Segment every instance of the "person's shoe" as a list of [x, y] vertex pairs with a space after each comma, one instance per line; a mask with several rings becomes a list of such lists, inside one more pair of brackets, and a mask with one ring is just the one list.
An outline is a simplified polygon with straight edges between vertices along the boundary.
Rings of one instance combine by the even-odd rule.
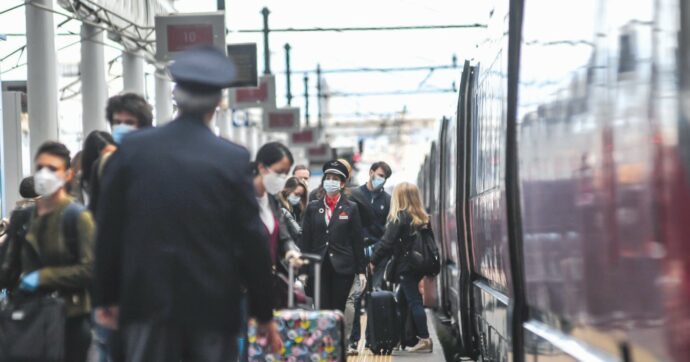
[[347, 353], [348, 356], [356, 356], [358, 355], [357, 344], [354, 343], [349, 345]]
[[425, 338], [427, 339], [419, 339], [419, 342], [414, 346], [408, 349], [409, 352], [424, 353], [429, 353], [433, 352], [433, 343], [431, 339], [429, 338]]

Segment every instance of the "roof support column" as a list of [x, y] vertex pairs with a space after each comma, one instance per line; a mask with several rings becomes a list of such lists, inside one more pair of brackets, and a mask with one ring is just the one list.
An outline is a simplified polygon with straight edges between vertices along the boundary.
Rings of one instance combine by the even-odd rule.
[[163, 70], [157, 70], [155, 74], [155, 99], [156, 125], [159, 126], [164, 124], [170, 121], [172, 116], [172, 92], [171, 83], [167, 76]]
[[143, 96], [145, 96], [145, 86], [144, 63], [144, 59], [139, 54], [130, 52], [123, 52], [122, 56], [123, 78], [123, 90], [127, 92], [133, 92]]
[[32, 159], [41, 144], [48, 140], [58, 140], [59, 136], [58, 127], [58, 98], [57, 75], [57, 60], [55, 44], [55, 31], [53, 13], [36, 7], [32, 3], [49, 9], [53, 8], [53, 0], [33, 0], [26, 5], [26, 19], [27, 51], [28, 105], [31, 155]]
[[80, 66], [81, 82], [83, 135], [84, 139], [91, 131], [98, 130], [107, 130], [105, 115], [107, 92], [107, 86], [105, 72], [104, 50], [103, 43], [103, 30], [84, 23], [81, 30], [81, 61]]

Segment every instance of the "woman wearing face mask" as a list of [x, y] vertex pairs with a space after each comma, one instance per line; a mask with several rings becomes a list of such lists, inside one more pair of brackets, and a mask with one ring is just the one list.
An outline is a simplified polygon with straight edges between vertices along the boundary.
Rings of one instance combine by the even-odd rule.
[[302, 211], [306, 208], [307, 200], [307, 186], [305, 182], [296, 177], [290, 177], [286, 182], [283, 190], [276, 195], [281, 205], [281, 212], [285, 218], [286, 221], [286, 225], [291, 236], [297, 243], [301, 243], [302, 227], [301, 229]]
[[[300, 252], [287, 227], [288, 222], [280, 210], [280, 205], [275, 196], [283, 189], [287, 175], [293, 163], [293, 156], [287, 147], [277, 142], [270, 142], [261, 147], [257, 153], [256, 160], [253, 164], [254, 184], [255, 192], [260, 211], [260, 217], [269, 238], [269, 248], [273, 262], [275, 273], [286, 273], [285, 267], [279, 262], [283, 260], [299, 266], [300, 262]], [[287, 295], [283, 293], [277, 293], [277, 306], [286, 306]]]
[[348, 168], [337, 159], [326, 163], [323, 168], [324, 176], [322, 185], [325, 192], [324, 196], [308, 205], [303, 216], [303, 230], [302, 239], [303, 251], [318, 254], [323, 258], [321, 285], [321, 308], [344, 311], [347, 298], [357, 273], [363, 286], [367, 282], [364, 276], [365, 268], [363, 248], [362, 226], [357, 204], [349, 199], [344, 192], [345, 183], [349, 176]]

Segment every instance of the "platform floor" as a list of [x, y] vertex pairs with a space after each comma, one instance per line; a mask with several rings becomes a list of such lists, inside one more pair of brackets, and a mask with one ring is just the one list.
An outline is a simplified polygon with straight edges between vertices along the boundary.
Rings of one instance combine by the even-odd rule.
[[[367, 349], [365, 347], [366, 342], [364, 340], [360, 340], [358, 356], [350, 356], [347, 361], [350, 362], [382, 362], [403, 361], [426, 362], [440, 362], [445, 361], [445, 359], [442, 346], [439, 340], [433, 319], [434, 317], [430, 311], [427, 311], [427, 322], [430, 335], [433, 341], [434, 347], [433, 353], [416, 353], [401, 351], [396, 351], [390, 356], [378, 356], [374, 355]], [[363, 329], [366, 325], [366, 316], [362, 316], [362, 321], [361, 325]], [[361, 336], [365, 335], [363, 330]]]

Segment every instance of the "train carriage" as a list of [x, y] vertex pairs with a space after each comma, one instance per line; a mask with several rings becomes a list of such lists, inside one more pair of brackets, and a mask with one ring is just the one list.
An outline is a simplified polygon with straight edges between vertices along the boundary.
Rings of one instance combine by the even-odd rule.
[[591, 361], [685, 361], [690, 355], [690, 197], [690, 75], [690, 8], [687, 1], [644, 0], [633, 3], [620, 0], [551, 1], [545, 0], [496, 1], [485, 37], [474, 59], [463, 67], [456, 115], [444, 120], [418, 178], [443, 255], [443, 268], [438, 280], [438, 307], [453, 325], [464, 354], [488, 361], [586, 360]]

